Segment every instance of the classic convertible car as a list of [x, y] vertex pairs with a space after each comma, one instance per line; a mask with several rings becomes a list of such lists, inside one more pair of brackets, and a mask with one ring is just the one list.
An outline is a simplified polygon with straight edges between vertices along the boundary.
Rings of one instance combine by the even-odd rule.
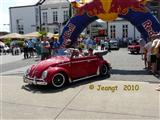
[[110, 76], [110, 70], [111, 68], [109, 63], [105, 60], [104, 60], [102, 56], [108, 52], [94, 52], [94, 54], [92, 55], [87, 54], [81, 55], [80, 54], [78, 50], [72, 49], [68, 49], [65, 56], [58, 56], [50, 58], [46, 60], [41, 61], [27, 70], [23, 78], [24, 82], [29, 84], [40, 85], [52, 85], [55, 87], [59, 88], [63, 86], [66, 82], [73, 82], [88, 78], [100, 75], [103, 76]]

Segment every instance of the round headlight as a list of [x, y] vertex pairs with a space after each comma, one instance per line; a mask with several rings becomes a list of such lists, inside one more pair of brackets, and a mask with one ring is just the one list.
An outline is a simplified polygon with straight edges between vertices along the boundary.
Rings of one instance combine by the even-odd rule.
[[29, 74], [31, 69], [29, 68], [25, 71], [25, 75], [28, 75]]
[[47, 73], [49, 72], [45, 71], [42, 73], [42, 74], [41, 78], [44, 79], [47, 77]]

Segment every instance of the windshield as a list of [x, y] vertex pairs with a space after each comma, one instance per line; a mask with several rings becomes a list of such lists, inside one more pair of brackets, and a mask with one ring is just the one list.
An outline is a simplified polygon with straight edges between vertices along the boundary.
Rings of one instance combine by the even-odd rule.
[[64, 56], [65, 56], [69, 58], [71, 57], [73, 52], [74, 48], [69, 48], [64, 51]]

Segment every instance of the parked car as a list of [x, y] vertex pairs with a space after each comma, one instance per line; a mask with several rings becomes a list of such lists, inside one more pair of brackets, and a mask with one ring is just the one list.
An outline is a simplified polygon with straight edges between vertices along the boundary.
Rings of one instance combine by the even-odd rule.
[[136, 53], [139, 54], [140, 50], [140, 46], [138, 42], [135, 42], [131, 43], [129, 46], [128, 44], [128, 49], [132, 54]]
[[113, 39], [112, 39], [109, 41], [110, 49], [115, 49], [119, 50], [119, 44], [117, 40]]
[[92, 77], [100, 75], [101, 76], [110, 76], [110, 72], [111, 68], [110, 64], [105, 60], [103, 59], [103, 55], [106, 54], [106, 51], [100, 52], [94, 52], [94, 55], [90, 56], [86, 54], [86, 56], [78, 56], [77, 52], [74, 51], [76, 50], [72, 50], [68, 49], [69, 52], [66, 52], [66, 55], [53, 57], [49, 59], [41, 61], [35, 65], [34, 65], [27, 70], [23, 78], [25, 83], [37, 85], [52, 85], [55, 87], [59, 88], [63, 86], [66, 82], [70, 82], [69, 83]]

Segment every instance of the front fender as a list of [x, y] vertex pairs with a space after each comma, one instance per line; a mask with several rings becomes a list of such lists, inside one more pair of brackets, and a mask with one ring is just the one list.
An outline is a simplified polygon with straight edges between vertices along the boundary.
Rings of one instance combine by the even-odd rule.
[[111, 66], [109, 62], [105, 60], [101, 60], [100, 63], [100, 67], [99, 65], [100, 69], [102, 65], [106, 64], [110, 70]]
[[47, 80], [49, 84], [50, 83], [53, 77], [56, 73], [62, 72], [66, 74], [69, 79], [70, 79], [70, 73], [67, 69], [60, 67], [50, 67], [47, 69], [48, 73], [46, 80], [46, 82]]

